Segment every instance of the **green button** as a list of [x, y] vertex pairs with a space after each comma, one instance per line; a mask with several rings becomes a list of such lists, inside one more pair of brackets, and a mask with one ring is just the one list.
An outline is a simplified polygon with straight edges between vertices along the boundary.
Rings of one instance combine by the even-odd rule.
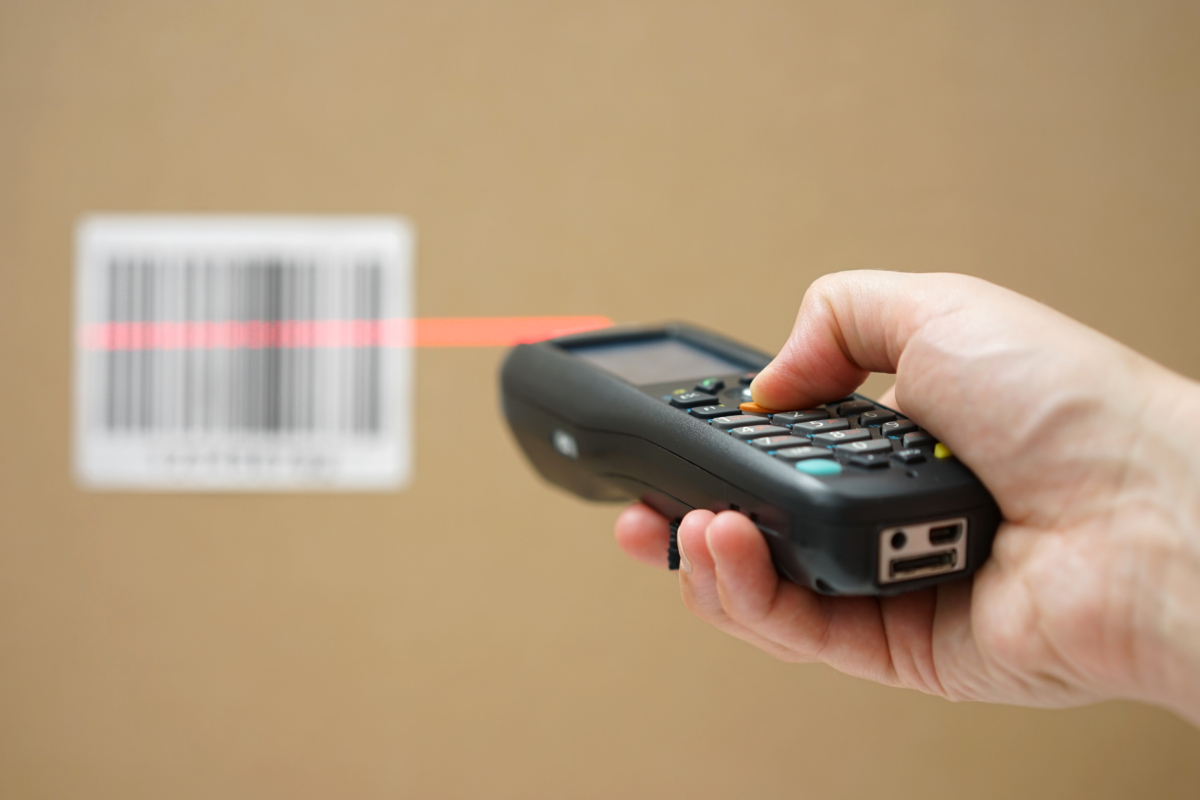
[[811, 475], [832, 475], [842, 473], [842, 465], [836, 461], [825, 459], [811, 459], [796, 463], [796, 469]]

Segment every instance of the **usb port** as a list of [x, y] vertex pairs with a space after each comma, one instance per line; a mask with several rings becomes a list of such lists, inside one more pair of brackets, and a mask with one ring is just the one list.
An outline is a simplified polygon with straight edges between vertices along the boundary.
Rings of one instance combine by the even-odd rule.
[[962, 526], [959, 524], [954, 524], [934, 527], [931, 527], [928, 534], [930, 544], [936, 546], [955, 543], [960, 537], [962, 532]]
[[938, 553], [906, 559], [898, 559], [891, 562], [890, 567], [890, 573], [892, 577], [908, 575], [919, 572], [931, 572], [945, 570], [953, 570], [956, 563], [956, 553], [953, 549]]

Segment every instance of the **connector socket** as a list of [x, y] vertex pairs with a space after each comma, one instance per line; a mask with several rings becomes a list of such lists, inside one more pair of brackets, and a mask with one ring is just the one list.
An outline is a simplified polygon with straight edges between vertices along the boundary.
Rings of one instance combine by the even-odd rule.
[[878, 578], [880, 584], [890, 584], [963, 570], [966, 565], [967, 544], [969, 535], [967, 519], [961, 517], [884, 528], [879, 535]]

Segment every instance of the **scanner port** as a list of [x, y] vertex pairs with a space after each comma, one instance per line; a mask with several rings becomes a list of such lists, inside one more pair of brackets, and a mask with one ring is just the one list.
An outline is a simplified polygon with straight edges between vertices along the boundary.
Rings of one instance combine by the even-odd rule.
[[928, 537], [930, 544], [935, 545], [953, 544], [961, 536], [962, 528], [958, 523], [952, 525], [938, 526], [930, 528]]
[[907, 575], [932, 569], [936, 570], [947, 567], [953, 569], [956, 559], [956, 554], [953, 550], [912, 558], [892, 560], [889, 567], [890, 574], [894, 577]]
[[913, 580], [963, 570], [966, 566], [966, 546], [970, 535], [966, 518], [954, 518], [889, 527], [881, 530], [879, 535], [878, 580], [881, 585]]

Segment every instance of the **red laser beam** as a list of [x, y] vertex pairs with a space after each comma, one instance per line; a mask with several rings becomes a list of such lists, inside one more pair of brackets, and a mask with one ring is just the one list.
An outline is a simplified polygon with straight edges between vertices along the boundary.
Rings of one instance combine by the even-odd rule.
[[90, 323], [80, 327], [80, 344], [85, 350], [104, 351], [370, 347], [482, 347], [511, 346], [609, 327], [612, 323], [608, 318], [599, 316], [570, 317], [514, 317], [340, 320], [134, 322]]

